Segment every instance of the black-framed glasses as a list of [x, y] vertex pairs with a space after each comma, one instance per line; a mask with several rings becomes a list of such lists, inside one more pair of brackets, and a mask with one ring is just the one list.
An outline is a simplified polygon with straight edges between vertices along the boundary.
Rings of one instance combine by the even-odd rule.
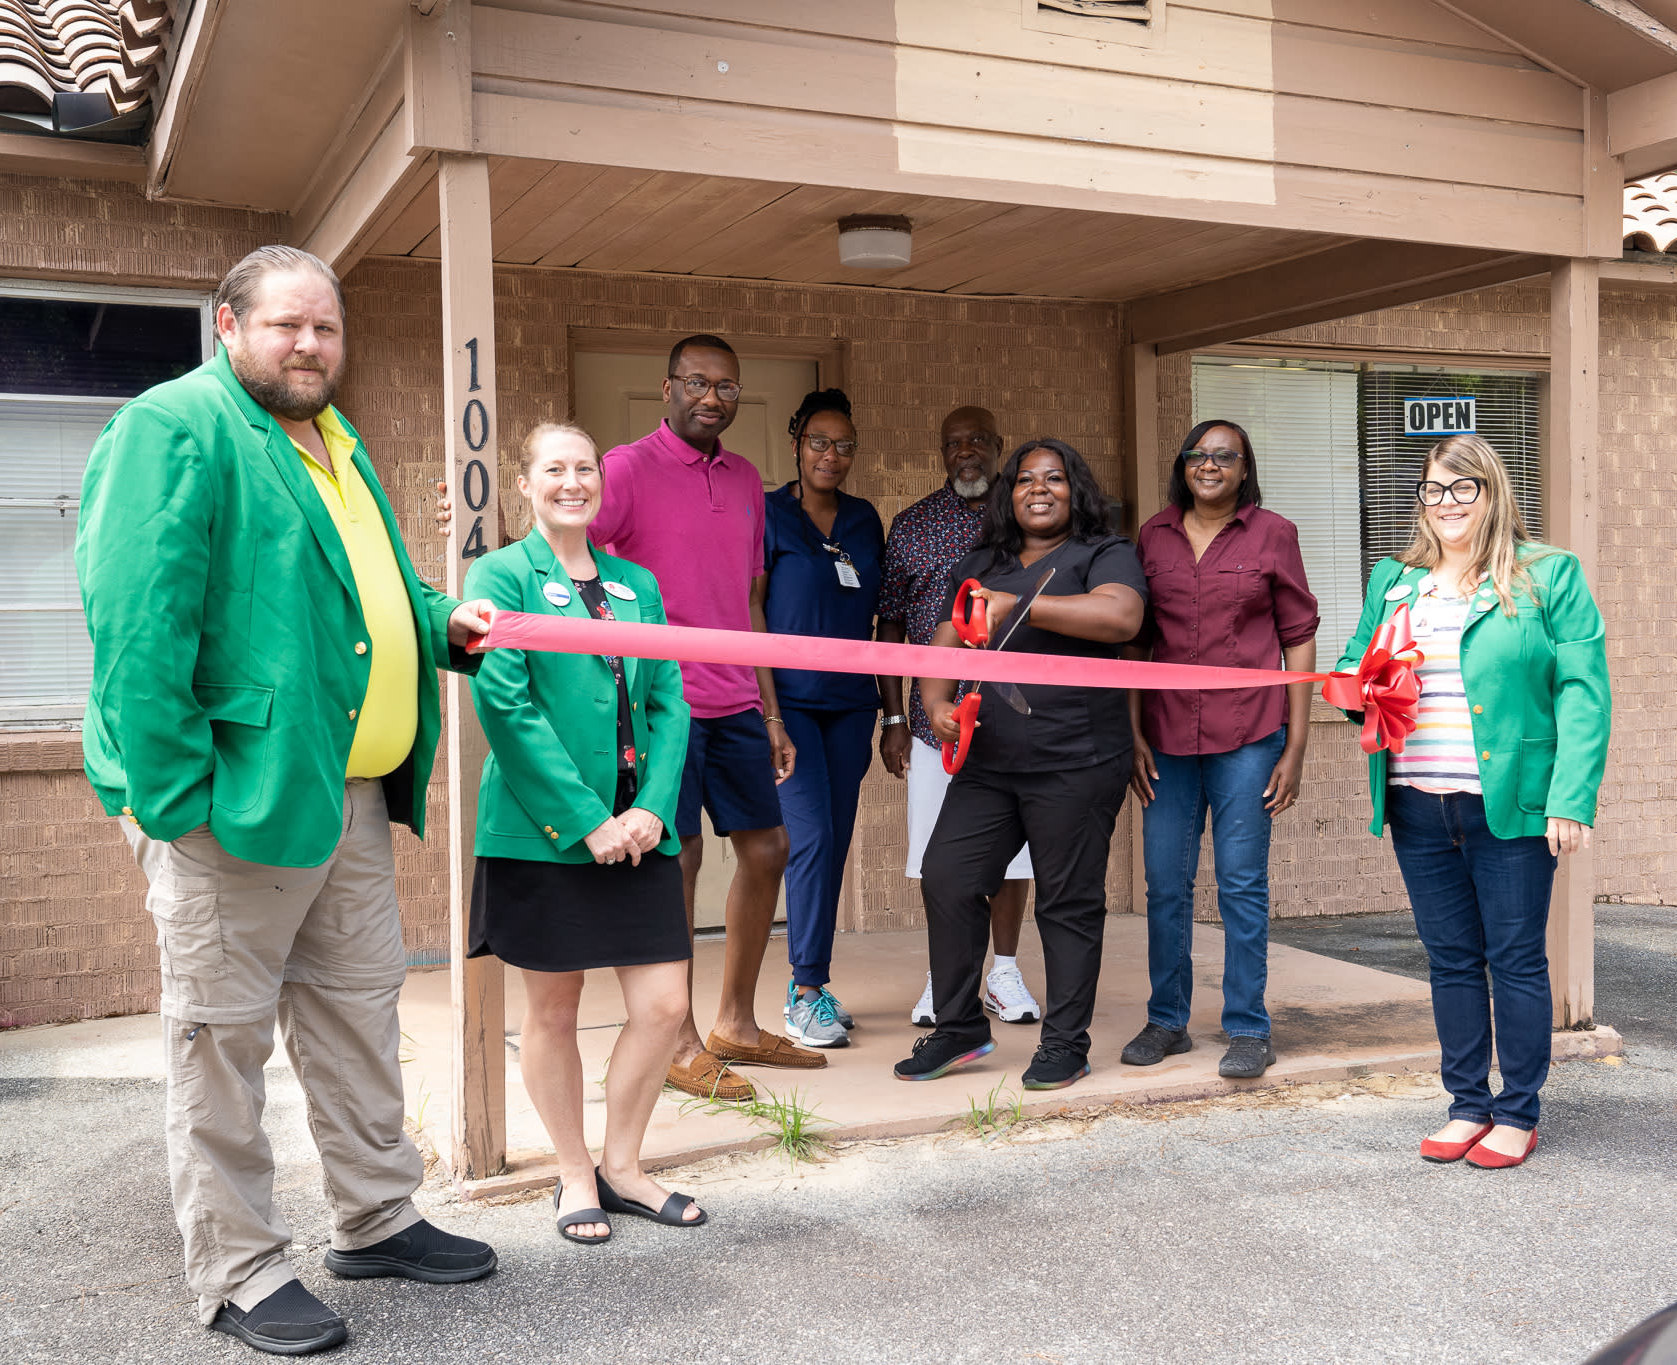
[[858, 447], [857, 440], [836, 440], [825, 435], [817, 434], [815, 435], [805, 435], [802, 439], [805, 445], [816, 454], [823, 454], [830, 450], [836, 450], [837, 454], [844, 458], [854, 457]]
[[1241, 452], [1224, 450], [1220, 451], [1210, 451], [1194, 449], [1183, 453], [1184, 465], [1189, 468], [1196, 468], [1210, 462], [1219, 470], [1231, 470], [1245, 457]]
[[1425, 506], [1436, 506], [1442, 504], [1447, 490], [1455, 504], [1461, 505], [1470, 504], [1476, 501], [1485, 485], [1485, 480], [1475, 477], [1462, 477], [1447, 484], [1431, 480], [1423, 480], [1417, 483], [1416, 492], [1419, 502]]
[[740, 396], [743, 387], [736, 381], [727, 379], [712, 381], [698, 375], [679, 376], [672, 374], [667, 377], [672, 381], [680, 384], [690, 398], [697, 400], [714, 388], [718, 399], [723, 402], [735, 402]]

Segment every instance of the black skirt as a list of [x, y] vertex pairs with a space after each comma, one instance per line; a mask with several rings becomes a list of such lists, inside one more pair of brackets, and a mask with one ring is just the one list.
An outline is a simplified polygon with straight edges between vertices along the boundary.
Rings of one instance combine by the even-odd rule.
[[468, 956], [493, 956], [525, 970], [559, 972], [688, 960], [692, 955], [678, 858], [651, 852], [636, 864], [559, 863], [481, 856], [475, 862]]

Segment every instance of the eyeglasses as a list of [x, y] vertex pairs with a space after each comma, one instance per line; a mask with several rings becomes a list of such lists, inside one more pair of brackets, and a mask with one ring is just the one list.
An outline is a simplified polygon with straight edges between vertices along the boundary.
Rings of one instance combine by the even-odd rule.
[[1218, 470], [1228, 470], [1234, 468], [1244, 457], [1240, 452], [1230, 451], [1208, 451], [1195, 449], [1184, 452], [1183, 458], [1186, 467], [1195, 468], [1211, 462]]
[[725, 379], [717, 381], [711, 381], [699, 375], [679, 376], [672, 374], [667, 377], [672, 381], [681, 384], [688, 396], [696, 400], [701, 398], [714, 387], [718, 400], [727, 403], [738, 401], [743, 387], [736, 381]]
[[1447, 485], [1438, 481], [1424, 480], [1417, 483], [1416, 491], [1419, 502], [1425, 506], [1436, 506], [1442, 504], [1447, 490], [1455, 504], [1471, 504], [1477, 500], [1486, 481], [1476, 477], [1463, 477]]
[[822, 455], [831, 449], [836, 451], [838, 455], [844, 458], [853, 457], [857, 449], [857, 442], [853, 440], [836, 440], [824, 435], [805, 435], [802, 440], [812, 452]]

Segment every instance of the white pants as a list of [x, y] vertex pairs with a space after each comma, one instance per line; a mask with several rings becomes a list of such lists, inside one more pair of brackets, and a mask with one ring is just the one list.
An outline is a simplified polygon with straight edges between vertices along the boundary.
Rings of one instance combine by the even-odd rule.
[[[906, 878], [920, 880], [922, 859], [941, 810], [952, 777], [943, 768], [940, 748], [913, 738], [907, 773], [908, 856], [905, 871]], [[1021, 846], [1005, 870], [1005, 880], [1031, 880], [1033, 875], [1028, 846]]]

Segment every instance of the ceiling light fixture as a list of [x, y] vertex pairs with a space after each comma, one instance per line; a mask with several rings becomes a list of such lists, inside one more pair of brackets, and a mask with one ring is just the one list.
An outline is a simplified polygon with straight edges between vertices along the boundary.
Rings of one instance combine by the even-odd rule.
[[838, 220], [840, 265], [858, 268], [887, 269], [905, 267], [911, 263], [912, 224], [908, 218], [900, 215], [849, 215]]

